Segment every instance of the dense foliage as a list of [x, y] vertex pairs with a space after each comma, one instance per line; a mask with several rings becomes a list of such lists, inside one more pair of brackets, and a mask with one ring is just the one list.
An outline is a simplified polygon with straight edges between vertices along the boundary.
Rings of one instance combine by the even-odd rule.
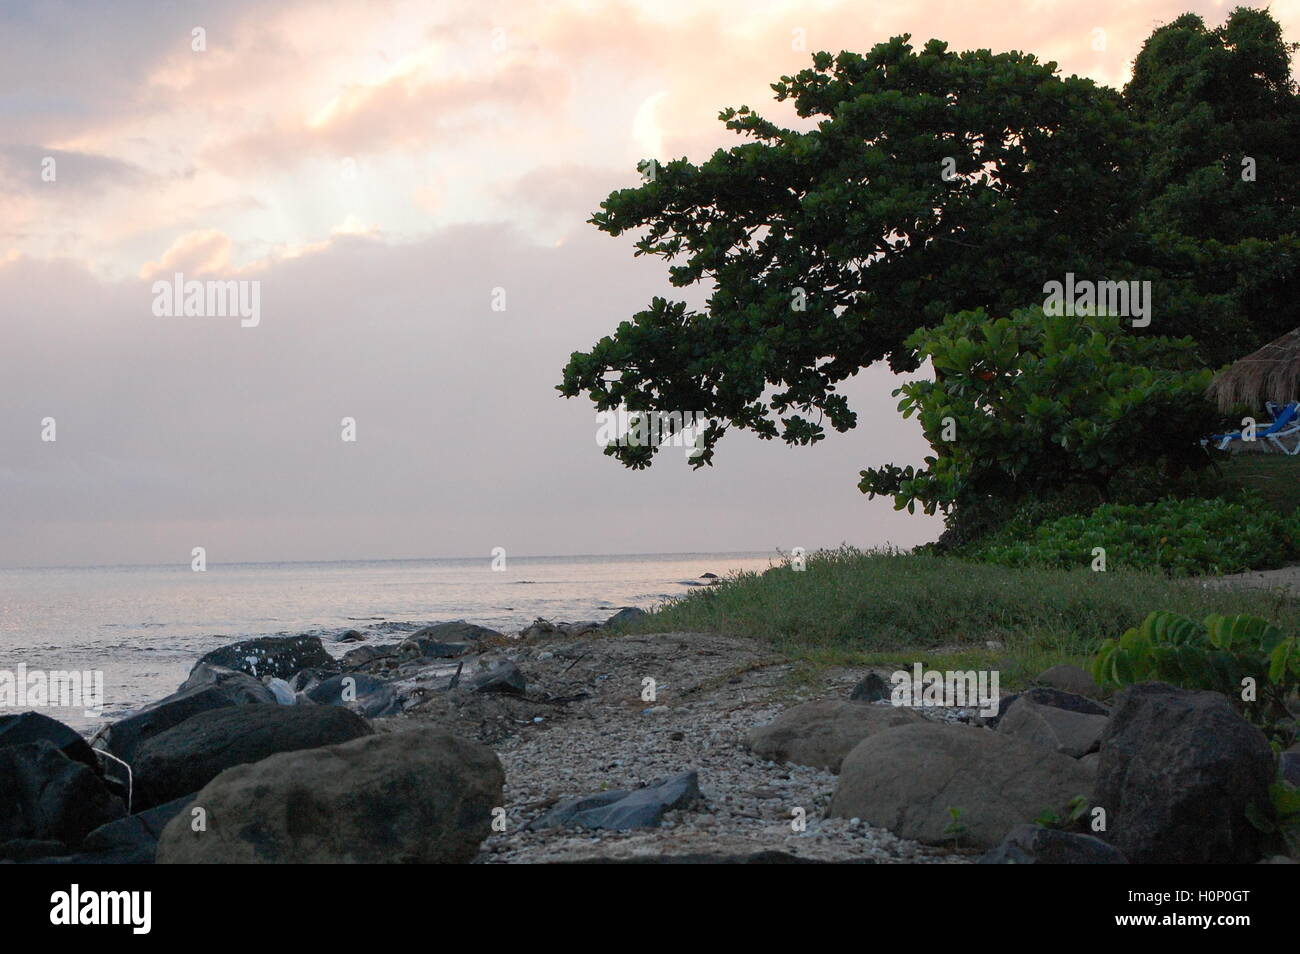
[[1216, 419], [1203, 394], [1211, 375], [1196, 365], [1193, 341], [1134, 336], [1119, 317], [1045, 316], [1041, 309], [1025, 309], [995, 320], [979, 310], [951, 315], [936, 328], [919, 330], [907, 340], [917, 360], [930, 360], [937, 379], [909, 382], [894, 393], [905, 396], [898, 406], [906, 418], [916, 415], [934, 452], [923, 468], [887, 466], [863, 472], [860, 488], [871, 495], [892, 494], [897, 508], [946, 509], [993, 496], [1015, 500], [1079, 484], [1091, 485], [1104, 495], [1115, 477], [1153, 462], [1164, 462], [1174, 472], [1210, 461], [1197, 439]]
[[1106, 568], [1161, 569], [1172, 575], [1222, 574], [1281, 566], [1300, 557], [1300, 519], [1266, 508], [1254, 494], [1236, 499], [1167, 499], [1148, 504], [1103, 504], [1089, 513], [1059, 517], [1039, 524], [1022, 537], [1020, 526], [993, 536], [969, 554], [980, 561], [1009, 566], [1089, 567], [1093, 564], [1095, 547], [1104, 549]]

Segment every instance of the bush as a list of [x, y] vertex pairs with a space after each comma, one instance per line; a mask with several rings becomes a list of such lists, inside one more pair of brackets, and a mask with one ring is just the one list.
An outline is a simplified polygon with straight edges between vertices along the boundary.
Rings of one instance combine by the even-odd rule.
[[909, 382], [896, 391], [904, 417], [917, 416], [933, 452], [921, 469], [891, 465], [863, 471], [859, 488], [871, 495], [892, 495], [896, 509], [958, 510], [991, 497], [1017, 501], [1039, 498], [1082, 483], [1108, 499], [1112, 485], [1141, 468], [1158, 464], [1170, 478], [1209, 465], [1211, 458], [1199, 442], [1218, 418], [1203, 396], [1212, 374], [1199, 365], [1192, 340], [1138, 336], [1118, 316], [1051, 316], [1039, 308], [1026, 308], [996, 319], [978, 310], [949, 315], [937, 328], [919, 330], [907, 340], [918, 362], [930, 360], [936, 379]]
[[1216, 691], [1226, 696], [1253, 721], [1268, 728], [1279, 720], [1287, 726], [1283, 744], [1290, 742], [1292, 718], [1286, 706], [1287, 698], [1300, 687], [1300, 652], [1295, 635], [1288, 637], [1280, 628], [1261, 618], [1239, 614], [1232, 616], [1209, 615], [1203, 623], [1169, 612], [1151, 612], [1140, 627], [1130, 628], [1118, 639], [1106, 639], [1093, 662], [1093, 676], [1100, 686], [1122, 686], [1149, 681], [1162, 681], [1184, 688]]
[[1014, 520], [1006, 530], [968, 554], [979, 561], [1009, 566], [1089, 567], [1094, 560], [1094, 547], [1105, 550], [1106, 568], [1158, 569], [1175, 576], [1231, 573], [1282, 566], [1300, 557], [1300, 519], [1270, 510], [1256, 494], [1246, 493], [1235, 499], [1166, 499], [1148, 504], [1102, 504], [1087, 514], [1057, 517], [1029, 529]]

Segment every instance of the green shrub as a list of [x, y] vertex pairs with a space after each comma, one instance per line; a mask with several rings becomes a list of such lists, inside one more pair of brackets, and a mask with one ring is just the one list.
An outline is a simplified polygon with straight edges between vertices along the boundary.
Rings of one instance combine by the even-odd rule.
[[1230, 616], [1210, 615], [1201, 623], [1171, 612], [1152, 612], [1139, 627], [1129, 628], [1119, 639], [1106, 639], [1093, 661], [1093, 678], [1102, 686], [1121, 686], [1148, 681], [1161, 681], [1189, 689], [1211, 690], [1224, 694], [1253, 721], [1262, 725], [1291, 723], [1286, 701], [1300, 686], [1300, 649], [1295, 636], [1287, 636], [1280, 628], [1261, 618], [1242, 614]]
[[1096, 547], [1105, 550], [1106, 568], [1158, 569], [1175, 576], [1230, 573], [1279, 567], [1300, 557], [1300, 519], [1273, 511], [1255, 494], [1244, 494], [1236, 499], [1167, 499], [1148, 504], [1104, 504], [1083, 515], [1070, 515], [1048, 520], [1029, 530], [1022, 521], [1012, 521], [1006, 530], [967, 554], [978, 561], [1010, 566], [1090, 567]]

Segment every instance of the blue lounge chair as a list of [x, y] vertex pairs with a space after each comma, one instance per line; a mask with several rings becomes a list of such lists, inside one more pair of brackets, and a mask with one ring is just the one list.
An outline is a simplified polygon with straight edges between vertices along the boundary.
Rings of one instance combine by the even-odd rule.
[[[1274, 419], [1265, 429], [1256, 429], [1255, 440], [1267, 440], [1283, 453], [1292, 456], [1300, 454], [1300, 402], [1293, 402], [1280, 406], [1270, 402], [1265, 407]], [[1233, 440], [1245, 440], [1241, 431], [1235, 433], [1215, 435], [1201, 442], [1205, 444], [1211, 441], [1217, 442], [1218, 450], [1225, 450]], [[1296, 437], [1296, 445], [1288, 450], [1281, 437]]]

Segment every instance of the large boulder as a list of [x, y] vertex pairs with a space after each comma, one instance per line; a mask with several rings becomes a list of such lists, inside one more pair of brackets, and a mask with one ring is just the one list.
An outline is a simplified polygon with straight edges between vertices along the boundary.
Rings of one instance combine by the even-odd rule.
[[44, 738], [30, 743], [0, 747], [0, 843], [16, 840], [51, 841], [74, 847], [92, 830], [125, 814], [125, 807], [95, 771], [82, 762], [70, 758], [55, 744]]
[[1241, 717], [1222, 694], [1184, 690], [1158, 682], [1127, 687], [1119, 696], [1102, 742], [1093, 802], [1106, 810], [1107, 828], [1103, 836], [1135, 864], [1251, 863], [1259, 859], [1265, 846], [1263, 836], [1249, 821], [1249, 810], [1266, 811], [1275, 770], [1272, 752], [1264, 734]]
[[474, 858], [490, 829], [493, 809], [503, 805], [504, 774], [495, 753], [481, 744], [457, 738], [442, 730], [420, 729], [371, 735], [339, 745], [275, 755], [261, 761], [225, 770], [197, 794], [194, 805], [205, 810], [206, 830], [196, 832], [189, 811], [175, 818], [162, 833], [157, 854], [158, 863], [466, 863]]
[[839, 772], [842, 761], [853, 748], [870, 735], [891, 728], [926, 721], [923, 716], [909, 708], [873, 705], [843, 700], [829, 700], [805, 703], [783, 711], [772, 723], [752, 729], [746, 737], [747, 746], [761, 758], [776, 762], [791, 762]]
[[[138, 749], [146, 741], [203, 712], [252, 703], [275, 704], [275, 696], [251, 676], [221, 667], [205, 667], [190, 678], [195, 680], [171, 695], [144, 707], [100, 730], [94, 737], [94, 743], [127, 763], [133, 763]], [[111, 763], [107, 772], [117, 778], [119, 769]], [[224, 677], [218, 669], [230, 675]]]
[[994, 727], [1018, 699], [1026, 697], [1037, 704], [1079, 713], [1108, 716], [1110, 709], [1094, 700], [1078, 694], [1048, 687], [1033, 687], [1023, 692], [1004, 696], [999, 701], [999, 711], [983, 721], [988, 727]]
[[648, 615], [646, 611], [638, 607], [622, 607], [604, 622], [604, 627], [616, 627], [637, 622]]
[[327, 667], [335, 664], [317, 636], [299, 635], [282, 637], [260, 637], [239, 642], [211, 651], [201, 658], [195, 669], [206, 663], [237, 670], [259, 678], [269, 676], [288, 680], [300, 670], [313, 667]]
[[953, 841], [951, 808], [959, 811], [960, 842], [987, 849], [997, 845], [1013, 826], [1032, 821], [1046, 811], [1061, 813], [1075, 796], [1087, 796], [1093, 782], [1092, 773], [1071, 758], [986, 729], [927, 721], [877, 732], [860, 743], [846, 756], [829, 810], [831, 816], [857, 818], [906, 838], [936, 845]]
[[98, 761], [91, 747], [80, 734], [68, 726], [39, 712], [29, 711], [20, 714], [0, 716], [0, 747], [22, 745], [42, 740], [50, 742], [65, 755], [88, 766], [98, 773], [100, 769]]
[[112, 821], [95, 829], [87, 835], [75, 860], [79, 863], [92, 862], [105, 863], [154, 864], [158, 839], [166, 825], [193, 802], [191, 794], [144, 811]]
[[460, 684], [461, 688], [471, 692], [486, 693], [503, 693], [522, 696], [526, 690], [526, 679], [524, 674], [515, 663], [509, 660], [501, 660], [491, 667], [469, 675]]
[[438, 643], [474, 643], [486, 640], [500, 640], [505, 638], [500, 632], [484, 627], [462, 621], [453, 621], [429, 625], [412, 633], [405, 641], [426, 641]]
[[1021, 697], [1006, 712], [997, 725], [997, 731], [1075, 758], [1080, 758], [1096, 749], [1108, 722], [1107, 716], [1083, 713], [1037, 704], [1027, 697]]
[[622, 830], [657, 827], [667, 811], [688, 807], [699, 799], [698, 773], [689, 771], [634, 790], [616, 790], [564, 800], [529, 824], [528, 828], [575, 827]]
[[197, 791], [227, 768], [264, 759], [273, 754], [342, 743], [370, 733], [367, 721], [349, 709], [324, 706], [239, 706], [202, 712], [140, 745], [134, 766], [139, 808], [154, 806]]
[[1064, 663], [1050, 667], [1042, 672], [1035, 680], [1039, 685], [1091, 698], [1098, 698], [1101, 694], [1101, 690], [1090, 674], [1079, 666]]
[[1128, 864], [1127, 860], [1119, 850], [1101, 839], [1088, 835], [1057, 830], [1027, 824], [1015, 827], [998, 846], [979, 859], [979, 864]]

